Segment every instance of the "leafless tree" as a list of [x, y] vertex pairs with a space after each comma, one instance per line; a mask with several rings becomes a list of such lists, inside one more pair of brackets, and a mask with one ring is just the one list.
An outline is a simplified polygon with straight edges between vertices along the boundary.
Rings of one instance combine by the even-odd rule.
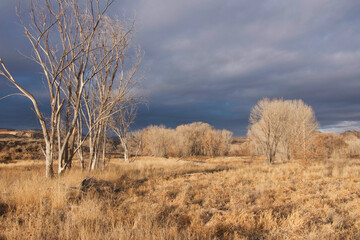
[[[118, 68], [122, 69], [126, 56], [122, 50], [128, 46], [129, 42], [128, 34], [133, 32], [133, 28], [119, 32], [119, 24], [105, 15], [114, 0], [87, 0], [83, 4], [76, 0], [30, 0], [30, 19], [28, 24], [20, 17], [25, 33], [33, 48], [33, 60], [41, 66], [49, 93], [49, 103], [51, 111], [49, 122], [45, 120], [44, 114], [40, 111], [37, 100], [34, 96], [20, 85], [7, 69], [5, 63], [0, 59], [0, 74], [4, 76], [25, 96], [31, 101], [41, 126], [45, 142], [46, 176], [51, 178], [54, 174], [53, 169], [53, 161], [57, 154], [58, 162], [58, 174], [62, 173], [67, 167], [71, 166], [71, 162], [74, 155], [80, 148], [85, 139], [82, 135], [83, 126], [82, 121], [85, 117], [79, 118], [83, 110], [85, 92], [95, 95], [97, 90], [101, 103], [96, 116], [90, 115], [94, 124], [107, 120], [112, 105], [106, 99], [111, 95], [113, 90], [111, 81], [117, 78]], [[130, 83], [140, 62], [136, 61], [135, 68], [131, 68], [128, 72], [120, 71], [121, 79], [126, 74], [126, 80], [118, 84], [118, 93], [114, 98], [118, 100], [130, 89], [123, 86]], [[100, 136], [104, 137], [106, 128], [103, 122], [96, 128], [91, 125], [88, 131], [94, 131]], [[107, 38], [113, 34], [117, 36], [113, 38]], [[139, 50], [138, 55], [139, 61], [141, 55]]]
[[315, 132], [319, 125], [315, 117], [315, 114], [312, 108], [304, 103], [302, 100], [293, 100], [291, 106], [291, 126], [289, 126], [289, 133], [290, 137], [289, 141], [293, 147], [293, 151], [298, 153], [298, 157], [302, 157], [305, 161], [309, 154], [309, 147], [315, 135]]
[[130, 140], [130, 144], [129, 144], [132, 150], [132, 152], [135, 152], [134, 157], [132, 160], [133, 161], [135, 161], [140, 152], [142, 153], [143, 135], [144, 132], [142, 130], [138, 130], [136, 131], [132, 131], [129, 138]]
[[173, 157], [202, 156], [223, 156], [228, 154], [230, 148], [232, 133], [226, 130], [217, 130], [212, 126], [206, 123], [200, 122], [193, 122], [195, 123], [181, 125], [174, 129], [165, 128], [164, 126], [150, 126], [143, 130], [143, 151], [147, 154], [154, 156], [165, 157]]
[[311, 107], [305, 104], [300, 100], [288, 100], [278, 99], [270, 100], [266, 98], [260, 100], [250, 113], [248, 135], [252, 144], [259, 153], [265, 155], [269, 163], [274, 163], [275, 157], [281, 153], [288, 159], [290, 159], [294, 152], [299, 152], [298, 145], [302, 146], [302, 157], [306, 158], [307, 145], [314, 133], [318, 125], [313, 111]]
[[129, 162], [129, 148], [128, 141], [130, 136], [129, 135], [130, 126], [133, 124], [136, 116], [137, 108], [136, 109], [137, 103], [134, 101], [129, 100], [131, 101], [120, 103], [117, 107], [117, 111], [113, 114], [111, 119], [110, 126], [113, 131], [119, 139], [121, 143], [122, 147], [124, 151], [124, 158], [125, 162]]
[[280, 141], [286, 131], [284, 126], [288, 121], [289, 114], [282, 100], [276, 99], [272, 101], [266, 98], [259, 101], [257, 105], [253, 108], [251, 112], [249, 121], [251, 126], [248, 132], [248, 136], [256, 142], [260, 144], [262, 150], [265, 154], [269, 163], [273, 163], [277, 152]]
[[104, 68], [92, 79], [84, 93], [82, 101], [83, 106], [81, 110], [84, 121], [88, 130], [88, 138], [90, 152], [89, 157], [89, 170], [97, 168], [100, 158], [101, 152], [103, 163], [105, 160], [106, 138], [106, 134], [110, 117], [118, 111], [117, 106], [122, 106], [121, 111], [125, 111], [124, 106], [130, 107], [125, 103], [134, 98], [133, 87], [138, 83], [139, 79], [135, 77], [142, 59], [142, 53], [140, 47], [135, 50], [135, 58], [132, 62], [128, 56], [131, 42], [134, 34], [134, 21], [129, 25], [125, 22], [105, 18], [102, 24], [104, 25], [96, 36], [94, 41], [96, 48], [91, 55], [91, 60], [92, 64], [105, 64]]

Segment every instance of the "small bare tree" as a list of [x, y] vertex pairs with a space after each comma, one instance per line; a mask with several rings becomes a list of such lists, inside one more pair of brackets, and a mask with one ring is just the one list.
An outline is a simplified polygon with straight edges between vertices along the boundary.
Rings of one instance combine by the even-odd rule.
[[125, 162], [130, 162], [129, 157], [129, 150], [128, 141], [130, 136], [129, 135], [130, 126], [133, 124], [136, 116], [137, 110], [137, 103], [134, 101], [129, 100], [128, 102], [124, 102], [118, 105], [117, 107], [117, 111], [113, 114], [111, 119], [110, 126], [113, 131], [119, 139], [121, 143], [122, 147], [124, 151], [124, 158]]
[[135, 152], [134, 157], [132, 160], [133, 161], [135, 161], [140, 152], [142, 153], [143, 137], [143, 133], [145, 133], [141, 130], [136, 130], [138, 131], [132, 131], [130, 135], [130, 145], [133, 152]]

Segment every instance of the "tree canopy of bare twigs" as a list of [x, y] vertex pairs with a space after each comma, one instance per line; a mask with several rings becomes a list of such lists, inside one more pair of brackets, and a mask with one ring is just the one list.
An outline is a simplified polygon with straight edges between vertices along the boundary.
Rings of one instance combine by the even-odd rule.
[[313, 109], [301, 100], [289, 100], [277, 99], [271, 100], [264, 98], [257, 103], [251, 111], [249, 121], [250, 123], [248, 131], [248, 135], [253, 153], [258, 154], [265, 155], [269, 163], [273, 163], [277, 155], [282, 155], [282, 157], [289, 160], [292, 158], [301, 158], [306, 159], [308, 155], [308, 146], [311, 141], [318, 126]]
[[[129, 101], [117, 105], [115, 113], [112, 116], [110, 120], [110, 126], [112, 130], [120, 140], [124, 153], [124, 160], [129, 163], [129, 147], [128, 140], [132, 137], [130, 133], [129, 134], [130, 127], [134, 122], [136, 116], [137, 110], [136, 105], [137, 107], [137, 103], [135, 100], [129, 99]], [[139, 146], [139, 148], [141, 143], [140, 141]]]
[[[45, 144], [44, 153], [46, 161], [46, 177], [54, 176], [53, 167], [54, 158], [58, 159], [58, 175], [70, 167], [74, 156], [78, 150], [82, 157], [82, 145], [89, 136], [92, 151], [90, 154], [89, 169], [94, 169], [98, 164], [98, 154], [106, 136], [107, 121], [113, 112], [115, 106], [129, 97], [132, 88], [136, 82], [135, 76], [142, 58], [142, 51], [136, 48], [135, 59], [131, 64], [128, 53], [134, 33], [134, 22], [121, 21], [110, 18], [106, 13], [114, 1], [88, 0], [84, 1], [72, 0], [30, 0], [30, 17], [28, 21], [23, 20], [22, 14], [19, 15], [25, 34], [32, 46], [33, 54], [31, 58], [41, 66], [49, 95], [50, 116], [48, 122], [45, 118], [44, 114], [40, 111], [36, 97], [21, 86], [7, 69], [5, 63], [1, 60], [0, 74], [10, 81], [19, 91], [31, 101], [37, 117], [41, 126]], [[84, 167], [83, 157], [80, 165]]]
[[225, 130], [217, 130], [212, 126], [206, 123], [200, 122], [193, 122], [195, 123], [181, 125], [174, 129], [165, 128], [164, 126], [150, 126], [143, 130], [143, 152], [148, 155], [163, 157], [174, 157], [203, 156], [224, 156], [228, 154], [231, 142], [232, 132]]

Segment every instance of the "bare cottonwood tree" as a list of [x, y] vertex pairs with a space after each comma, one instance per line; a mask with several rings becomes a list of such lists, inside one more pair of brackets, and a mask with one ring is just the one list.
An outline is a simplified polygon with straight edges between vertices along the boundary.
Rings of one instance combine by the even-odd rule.
[[292, 118], [291, 122], [291, 126], [289, 126], [289, 141], [292, 146], [292, 151], [296, 153], [297, 157], [302, 157], [305, 161], [309, 154], [309, 147], [315, 135], [316, 130], [319, 125], [315, 117], [315, 114], [312, 108], [304, 103], [302, 100], [293, 100], [291, 106], [291, 113], [292, 111], [291, 118]]
[[129, 135], [130, 126], [134, 123], [135, 118], [136, 116], [137, 110], [136, 105], [138, 104], [134, 101], [129, 100], [128, 102], [124, 102], [118, 105], [117, 107], [117, 111], [113, 114], [111, 119], [110, 126], [112, 130], [120, 140], [122, 147], [124, 151], [124, 158], [125, 162], [130, 162], [129, 159], [129, 146], [128, 141], [130, 136]]
[[260, 144], [262, 150], [265, 154], [269, 163], [273, 163], [278, 149], [279, 144], [282, 138], [286, 132], [286, 128], [283, 126], [288, 122], [289, 114], [284, 104], [282, 99], [276, 99], [272, 101], [266, 98], [259, 101], [257, 105], [251, 110], [249, 121], [251, 125], [248, 134], [249, 138], [255, 141]]
[[[81, 109], [84, 121], [88, 130], [89, 144], [90, 153], [89, 156], [89, 170], [97, 169], [100, 158], [100, 154], [102, 154], [102, 160], [105, 161], [106, 138], [106, 134], [109, 122], [111, 116], [119, 111], [128, 111], [124, 107], [134, 108], [127, 103], [134, 98], [133, 87], [138, 83], [139, 79], [135, 77], [142, 59], [142, 53], [140, 48], [135, 49], [134, 60], [130, 60], [128, 56], [131, 45], [130, 46], [134, 33], [134, 21], [129, 25], [125, 22], [105, 18], [101, 25], [104, 25], [96, 36], [94, 42], [96, 47], [91, 56], [91, 61], [93, 65], [102, 64], [104, 66], [92, 80], [85, 90], [82, 101], [83, 106]], [[122, 106], [119, 110], [118, 106]], [[136, 102], [133, 102], [134, 107]]]
[[132, 152], [135, 152], [134, 156], [132, 160], [133, 161], [135, 161], [141, 151], [142, 154], [143, 137], [143, 133], [145, 133], [141, 130], [136, 130], [138, 131], [132, 131], [129, 138], [130, 147], [132, 150]]
[[173, 157], [202, 156], [223, 156], [228, 154], [231, 142], [232, 132], [225, 130], [217, 130], [209, 124], [201, 122], [193, 122], [195, 123], [181, 125], [174, 129], [165, 128], [164, 126], [150, 126], [143, 130], [143, 150], [145, 154], [162, 157]]
[[302, 145], [303, 158], [306, 158], [307, 144], [315, 132], [318, 125], [313, 111], [311, 107], [303, 103], [303, 100], [289, 100], [277, 99], [271, 100], [264, 98], [257, 103], [251, 111], [249, 121], [250, 123], [248, 131], [248, 136], [252, 144], [259, 153], [265, 155], [269, 163], [273, 163], [276, 156], [280, 154], [285, 155], [285, 158], [290, 159], [294, 152], [298, 152], [299, 150], [298, 146]]
[[[72, 158], [85, 140], [82, 136], [82, 126], [81, 121], [86, 118], [79, 118], [84, 101], [84, 92], [89, 91], [94, 95], [96, 91], [105, 92], [112, 92], [112, 88], [105, 84], [100, 84], [99, 88], [91, 89], [99, 81], [104, 81], [108, 83], [109, 79], [115, 78], [117, 71], [117, 65], [123, 65], [126, 55], [120, 50], [128, 45], [126, 31], [119, 33], [116, 38], [110, 40], [106, 38], [119, 30], [117, 25], [113, 26], [114, 21], [110, 21], [105, 14], [114, 1], [87, 0], [82, 4], [77, 0], [30, 0], [30, 22], [21, 21], [26, 35], [33, 48], [33, 60], [41, 66], [49, 93], [49, 103], [51, 111], [50, 120], [46, 121], [43, 114], [39, 108], [37, 100], [34, 96], [20, 85], [7, 69], [3, 61], [1, 60], [0, 74], [4, 76], [25, 96], [31, 101], [42, 129], [45, 143], [46, 177], [53, 177], [53, 161], [57, 154], [58, 162], [58, 174], [62, 173], [71, 163]], [[98, 109], [99, 114], [94, 118], [96, 123], [106, 118], [111, 104], [104, 103], [103, 109]], [[128, 73], [127, 79], [131, 79], [137, 70], [132, 69]], [[128, 89], [122, 86], [118, 89], [127, 89], [116, 96], [117, 99], [124, 95]], [[100, 95], [101, 100], [106, 102], [106, 96]], [[105, 128], [103, 124], [98, 128]], [[91, 125], [89, 131], [94, 130]], [[134, 65], [138, 66], [139, 61]], [[124, 72], [120, 72], [123, 77]], [[129, 84], [124, 81], [124, 85]]]

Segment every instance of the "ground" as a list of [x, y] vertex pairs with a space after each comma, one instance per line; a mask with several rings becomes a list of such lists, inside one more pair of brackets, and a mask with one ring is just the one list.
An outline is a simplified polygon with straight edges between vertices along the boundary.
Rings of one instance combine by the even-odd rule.
[[45, 179], [43, 161], [22, 161], [0, 165], [0, 238], [7, 239], [360, 239], [360, 160], [356, 159], [348, 160], [344, 159], [321, 161], [295, 161], [270, 165], [263, 160], [244, 157], [165, 159], [142, 157], [133, 163], [127, 164], [118, 159], [113, 159], [105, 171], [89, 173], [74, 169], [64, 176], [51, 180]]

